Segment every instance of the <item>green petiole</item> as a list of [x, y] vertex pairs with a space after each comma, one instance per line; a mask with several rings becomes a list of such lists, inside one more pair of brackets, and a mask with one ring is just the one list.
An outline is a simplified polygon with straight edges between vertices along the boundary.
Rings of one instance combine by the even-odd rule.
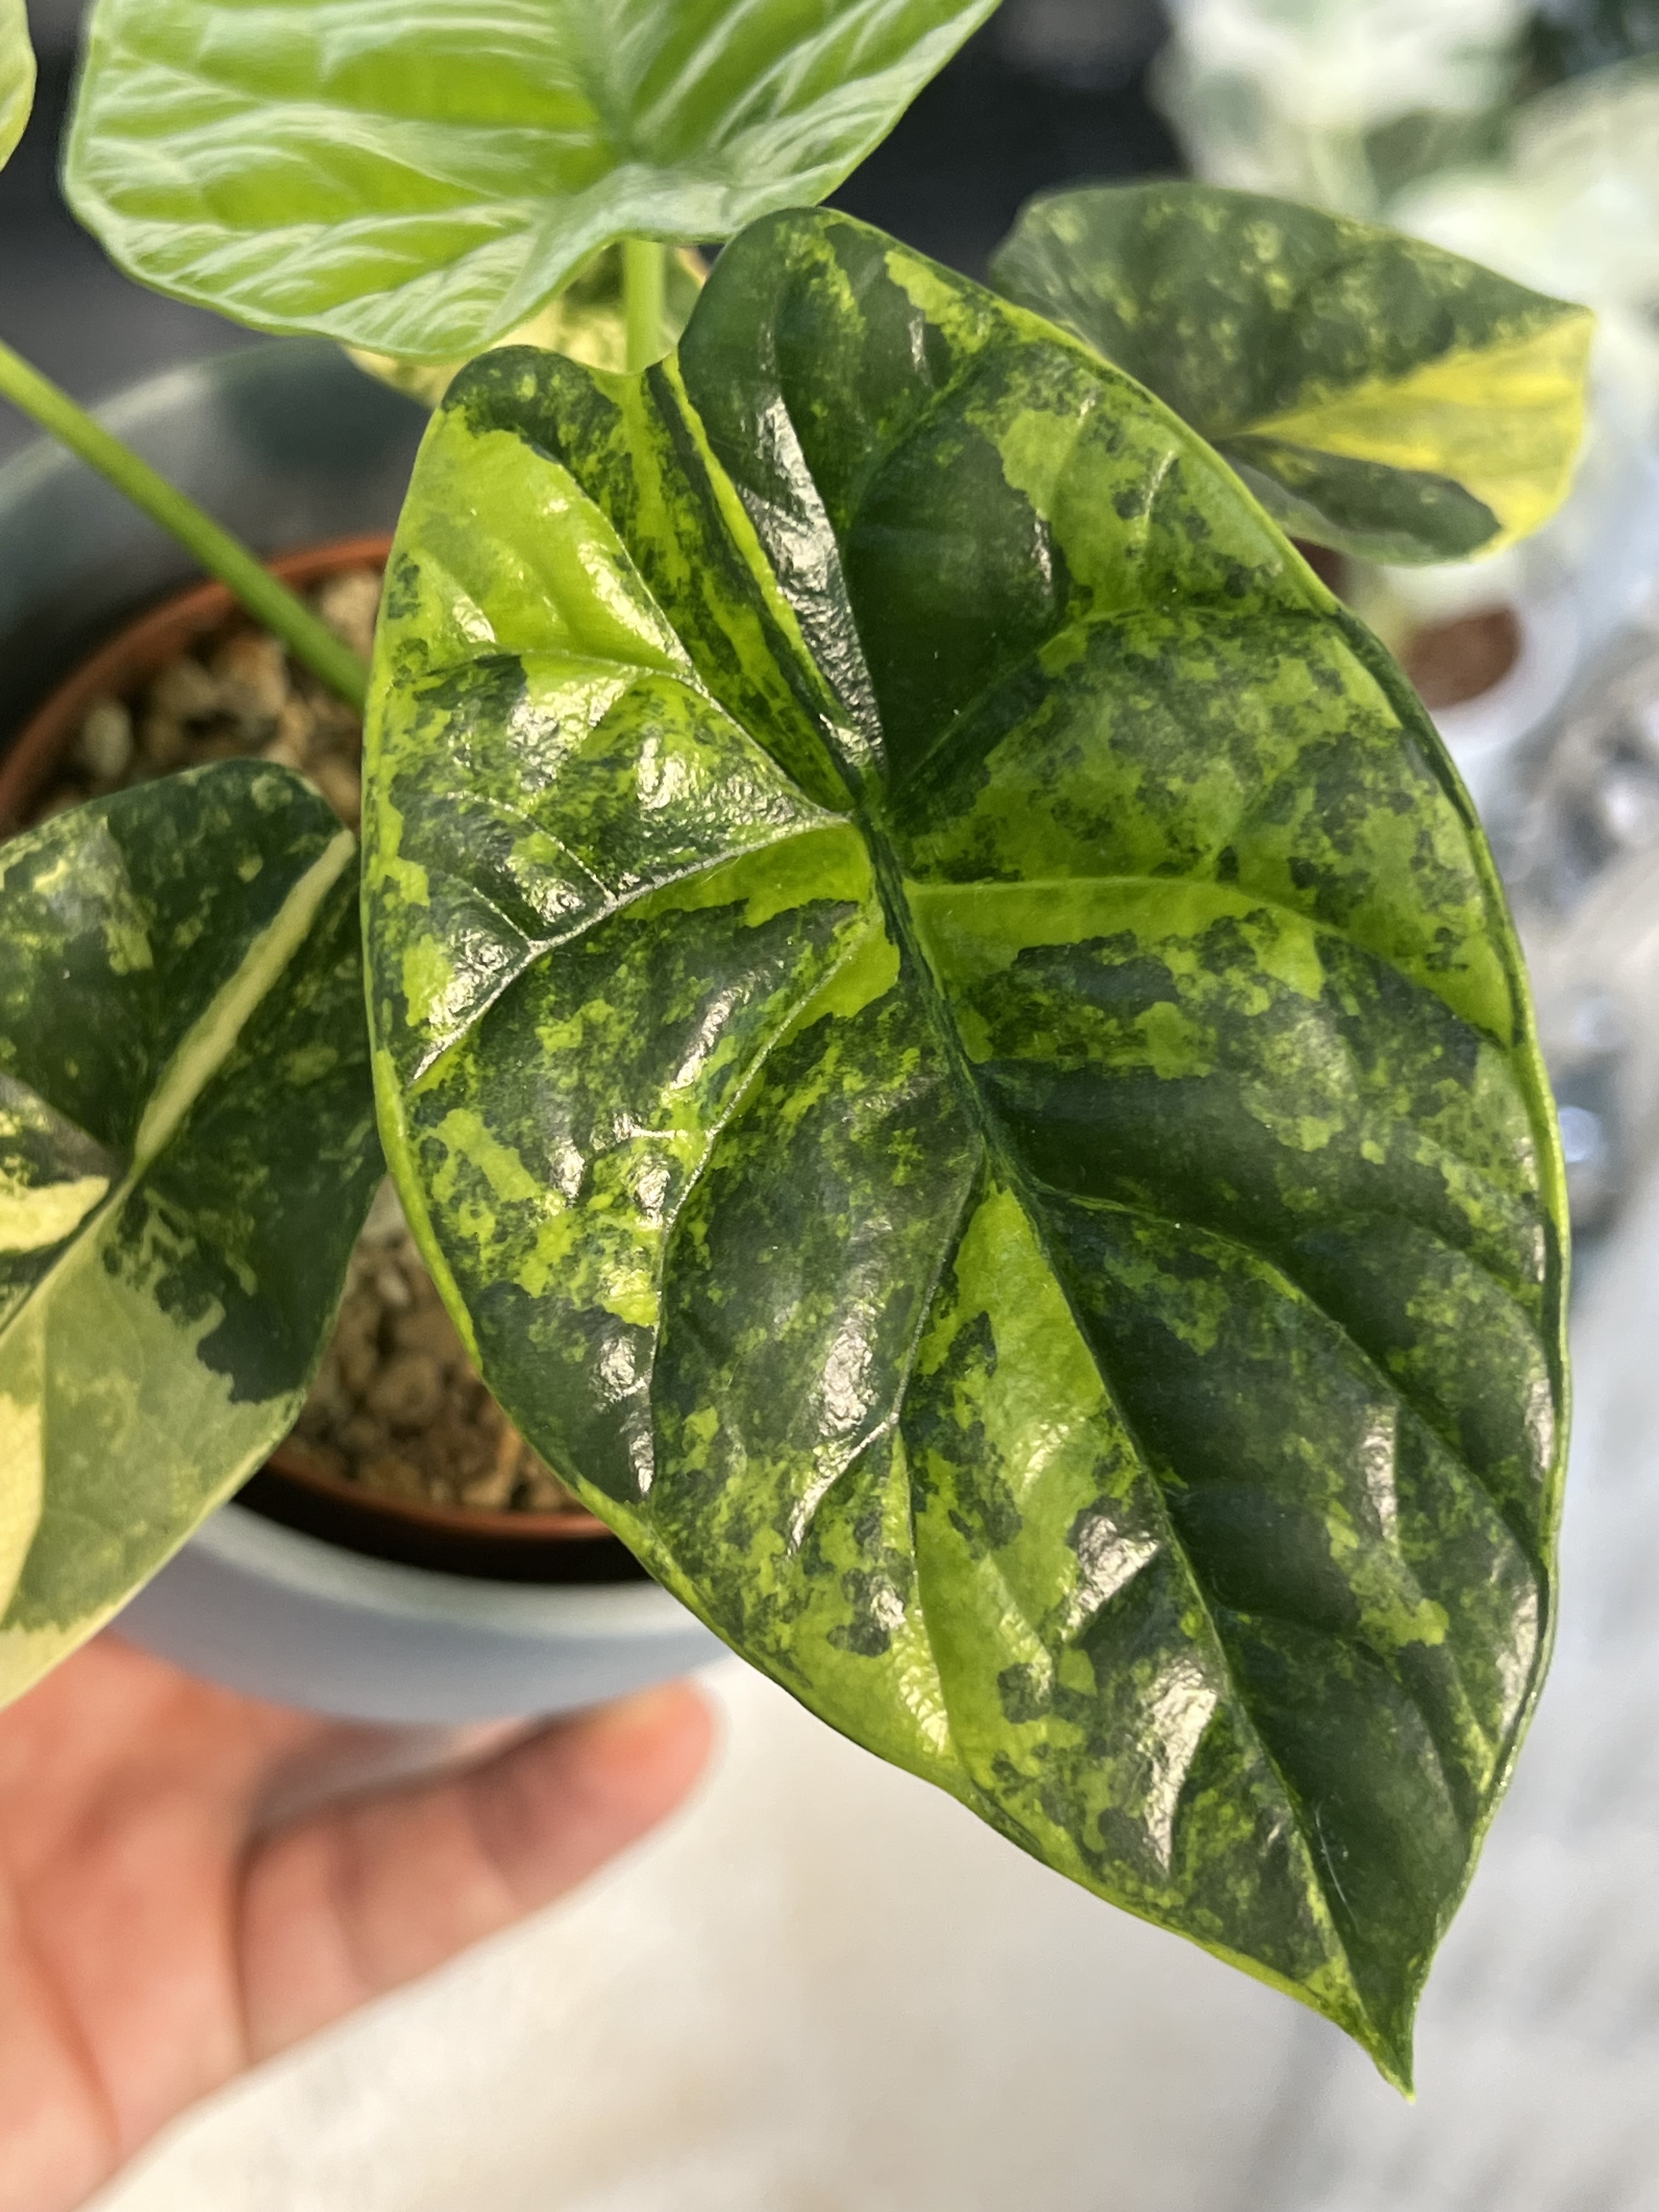
[[67, 446], [174, 537], [214, 576], [227, 586], [252, 616], [280, 639], [301, 662], [360, 714], [366, 702], [369, 671], [365, 662], [337, 636], [248, 550], [125, 444], [3, 343], [0, 343], [0, 394]]
[[659, 240], [631, 238], [623, 240], [623, 281], [627, 368], [635, 373], [653, 364], [663, 356], [666, 247]]

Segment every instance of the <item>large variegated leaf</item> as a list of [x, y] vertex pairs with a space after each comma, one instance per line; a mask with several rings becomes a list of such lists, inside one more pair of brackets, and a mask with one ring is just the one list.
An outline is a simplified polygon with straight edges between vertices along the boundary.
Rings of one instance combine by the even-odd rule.
[[463, 359], [526, 323], [600, 247], [630, 234], [678, 240], [723, 239], [764, 210], [820, 199], [884, 137], [910, 100], [997, 3], [995, 0], [496, 0], [466, 8], [448, 0], [97, 0], [68, 155], [65, 183], [74, 209], [126, 272], [155, 287], [268, 331], [313, 331], [413, 362]]
[[1520, 963], [1479, 829], [1410, 689], [1206, 446], [1132, 381], [1063, 333], [843, 218], [795, 213], [759, 224], [721, 256], [673, 363], [629, 380], [526, 349], [464, 371], [428, 431], [392, 556], [371, 715], [366, 921], [382, 1131], [419, 1236], [498, 1395], [551, 1461], [720, 1634], [849, 1735], [944, 1786], [1051, 1865], [1317, 2005], [1405, 2078], [1414, 2000], [1505, 1779], [1545, 1664], [1562, 1435], [1562, 1186]]
[[8, 160], [19, 142], [32, 112], [37, 67], [29, 33], [25, 0], [0, 0], [0, 164]]
[[173, 777], [70, 811], [0, 848], [0, 1700], [15, 1694], [100, 1626], [258, 1463], [297, 1413], [338, 1297], [347, 1258], [380, 1170], [362, 1015], [354, 842], [311, 788], [285, 770], [233, 762]]
[[994, 282], [1006, 296], [1063, 324], [1155, 392], [1216, 447], [1293, 535], [1390, 563], [1442, 561], [1494, 550], [1543, 523], [1566, 493], [1583, 431], [1589, 311], [1543, 296], [1443, 250], [1379, 228], [1265, 197], [1193, 183], [1066, 190], [1031, 202], [993, 262]]

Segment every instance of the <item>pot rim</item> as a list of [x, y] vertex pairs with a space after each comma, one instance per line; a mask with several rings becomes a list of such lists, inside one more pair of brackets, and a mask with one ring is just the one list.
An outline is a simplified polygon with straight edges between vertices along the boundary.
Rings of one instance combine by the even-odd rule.
[[369, 1500], [437, 1535], [476, 1533], [481, 1522], [494, 1534], [507, 1533], [496, 1528], [498, 1522], [511, 1522], [514, 1534], [524, 1537], [590, 1540], [611, 1534], [604, 1522], [584, 1508], [568, 1511], [507, 1510], [503, 1509], [445, 1505], [390, 1496], [307, 1464], [306, 1448], [289, 1438], [285, 1437], [269, 1455], [264, 1465], [286, 1480], [332, 1503], [358, 1507]]
[[586, 1585], [514, 1584], [378, 1558], [270, 1520], [234, 1498], [204, 1522], [190, 1540], [191, 1549], [311, 1599], [337, 1603], [394, 1619], [465, 1624], [507, 1637], [523, 1629], [540, 1638], [582, 1636], [596, 1627], [665, 1637], [684, 1634], [687, 1614], [680, 1601], [643, 1572], [635, 1580]]
[[386, 1561], [279, 1524], [234, 1499], [208, 1518], [161, 1571], [134, 1595], [114, 1622], [116, 1632], [168, 1661], [246, 1694], [373, 1725], [430, 1727], [556, 1714], [602, 1704], [725, 1656], [725, 1646], [667, 1589], [649, 1578], [593, 1585], [503, 1583]]
[[[93, 702], [102, 697], [120, 697], [160, 670], [169, 659], [226, 626], [244, 611], [234, 594], [223, 584], [210, 579], [169, 594], [122, 627], [73, 670], [33, 712], [15, 740], [0, 757], [0, 826], [16, 825]], [[301, 548], [270, 559], [263, 564], [286, 584], [301, 588], [344, 568], [385, 565], [393, 540], [390, 532], [376, 532]]]

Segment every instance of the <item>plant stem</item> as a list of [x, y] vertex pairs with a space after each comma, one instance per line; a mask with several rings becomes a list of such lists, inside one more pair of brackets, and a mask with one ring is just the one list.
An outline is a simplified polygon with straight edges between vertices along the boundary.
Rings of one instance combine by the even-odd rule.
[[361, 714], [366, 702], [368, 673], [367, 665], [244, 546], [174, 486], [3, 343], [0, 343], [0, 393], [100, 473], [173, 537], [236, 596], [246, 611], [284, 643], [295, 657]]
[[663, 356], [666, 247], [659, 240], [629, 238], [623, 240], [623, 280], [628, 369], [636, 373], [655, 362]]

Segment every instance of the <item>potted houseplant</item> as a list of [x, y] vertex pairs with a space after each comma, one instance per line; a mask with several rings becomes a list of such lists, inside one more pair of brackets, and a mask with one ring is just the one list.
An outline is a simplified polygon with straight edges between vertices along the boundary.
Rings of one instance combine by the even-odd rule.
[[[129, 1626], [171, 1654], [267, 1692], [374, 1717], [429, 1719], [585, 1703], [694, 1663], [714, 1648], [704, 1631], [642, 1577], [622, 1548], [569, 1541], [570, 1516], [558, 1516], [559, 1540], [534, 1540], [538, 1516], [469, 1515], [354, 1505], [263, 1477], [266, 1514], [357, 1535], [371, 1554], [319, 1549], [268, 1519], [228, 1516], [133, 1613]], [[346, 698], [361, 704], [366, 671], [340, 666], [339, 648], [250, 560], [180, 496], [177, 467], [165, 482], [11, 356], [3, 365], [7, 392], [171, 528], [200, 556]], [[682, 324], [701, 270], [695, 257], [620, 246], [586, 255], [524, 333], [599, 362], [654, 357]], [[985, 9], [925, 9], [916, 25], [886, 29], [868, 52], [832, 74], [812, 189], [829, 182], [828, 159], [848, 164]], [[300, 443], [362, 442], [366, 410], [387, 442], [367, 386], [344, 408], [326, 360], [252, 357], [205, 376], [216, 401], [255, 383], [300, 423]], [[357, 357], [392, 383], [431, 398], [440, 392], [456, 362], [410, 363], [365, 350]], [[57, 516], [71, 471], [58, 470], [56, 482], [32, 486], [16, 522], [24, 534], [39, 528], [42, 502]], [[216, 484], [250, 518], [272, 490], [266, 470], [254, 484]], [[431, 1556], [435, 1540], [447, 1546], [448, 1574], [410, 1574], [383, 1561]], [[44, 607], [32, 588], [19, 627], [35, 660]], [[9, 52], [23, 82], [28, 63], [21, 11], [15, 9]], [[750, 138], [743, 161], [776, 170], [783, 155]], [[799, 148], [762, 191], [788, 197]], [[499, 1575], [516, 1583], [623, 1583], [603, 1589], [501, 1588]], [[223, 438], [207, 441], [201, 457], [216, 464]], [[198, 459], [185, 434], [187, 475]]]
[[[462, 370], [426, 434], [387, 571], [368, 720], [363, 855], [299, 778], [233, 761], [72, 810], [0, 854], [7, 1249], [0, 1393], [11, 1599], [0, 1643], [12, 1688], [106, 1618], [281, 1435], [313, 1368], [384, 1150], [427, 1262], [492, 1392], [544, 1457], [690, 1610], [837, 1727], [945, 1788], [1048, 1863], [1313, 2004], [1407, 2083], [1414, 2001], [1508, 1776], [1547, 1661], [1565, 1407], [1562, 1173], [1518, 954], [1477, 821], [1409, 686], [1284, 537], [1470, 554], [1530, 526], [1563, 492], [1576, 442], [1587, 317], [1429, 248], [1269, 202], [1182, 188], [1065, 196], [1030, 213], [985, 291], [858, 223], [808, 208], [987, 6], [750, 9], [728, 40], [684, 3], [629, 6], [602, 54], [550, 15], [461, 52], [436, 5], [368, 26], [317, 4], [271, 46], [205, 0], [100, 0], [69, 155], [75, 204], [133, 273], [256, 322]], [[735, 230], [671, 356], [618, 374], [533, 346], [496, 347], [599, 248], [620, 247], [628, 320], [659, 331], [665, 243]]]

